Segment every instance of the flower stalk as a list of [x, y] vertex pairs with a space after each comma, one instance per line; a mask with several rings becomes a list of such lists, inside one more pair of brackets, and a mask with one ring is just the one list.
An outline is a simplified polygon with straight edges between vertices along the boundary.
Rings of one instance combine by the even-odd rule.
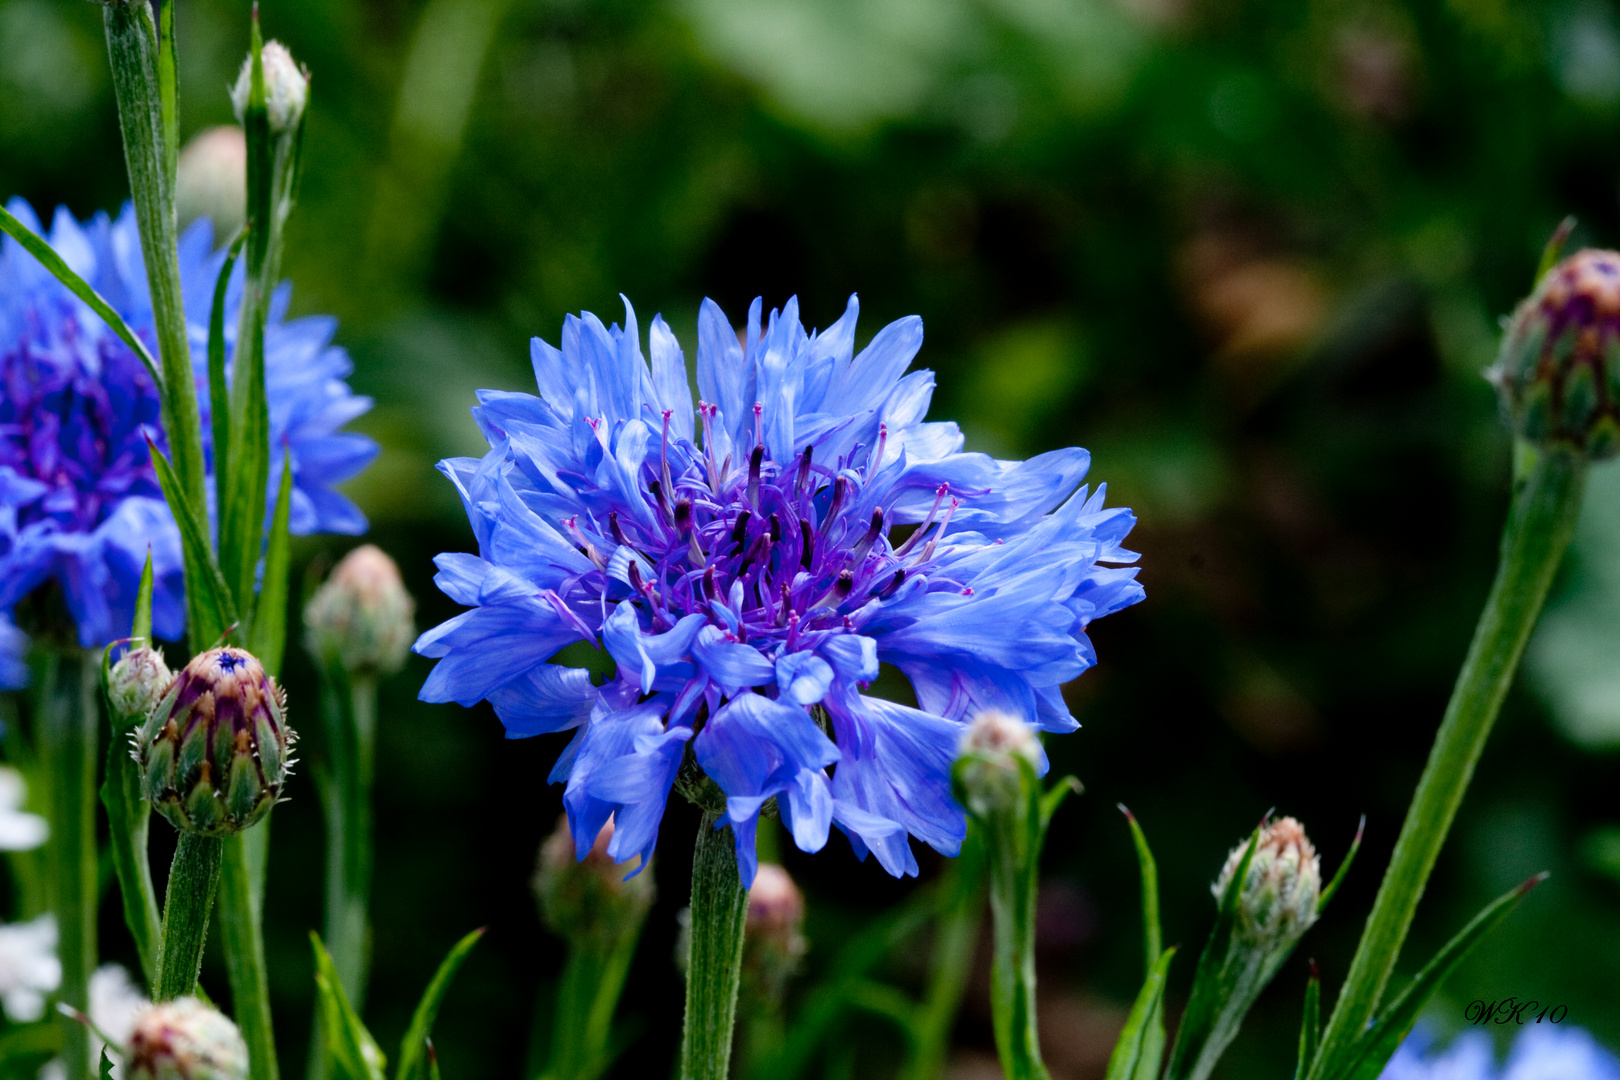
[[193, 995], [195, 990], [212, 907], [220, 881], [223, 842], [221, 838], [182, 830], [171, 867], [164, 907], [161, 942], [153, 991], [154, 1000], [160, 1002]]
[[163, 381], [160, 391], [163, 423], [175, 469], [186, 499], [193, 507], [205, 507], [205, 469], [190, 346], [182, 300], [174, 198], [176, 154], [174, 125], [175, 93], [172, 61], [163, 61], [165, 49], [172, 50], [172, 19], [164, 20], [171, 32], [166, 39], [160, 33], [147, 0], [108, 0], [103, 5], [104, 25], [127, 166], [149, 288]]
[[1529, 463], [1516, 489], [1504, 531], [1498, 571], [1344, 985], [1323, 1036], [1309, 1080], [1327, 1080], [1336, 1074], [1356, 1037], [1366, 1028], [1385, 990], [1428, 879], [1457, 812], [1575, 526], [1584, 488], [1586, 459], [1556, 444], [1538, 451], [1519, 444]]
[[[59, 932], [58, 954], [61, 964], [60, 1000], [81, 1007], [88, 1002], [90, 978], [97, 965], [96, 927], [98, 888], [95, 804], [99, 741], [99, 671], [93, 654], [71, 647], [48, 652], [40, 688], [38, 735], [39, 752], [50, 787], [51, 835], [47, 845], [53, 906]], [[87, 1080], [91, 1075], [89, 1032], [84, 1026], [63, 1016], [58, 1019], [69, 1080]]]
[[682, 1080], [727, 1080], [731, 1055], [747, 913], [747, 892], [740, 879], [731, 827], [716, 828], [722, 813], [704, 810], [694, 853], [691, 901], [691, 929], [688, 958], [685, 1015], [679, 1074]]

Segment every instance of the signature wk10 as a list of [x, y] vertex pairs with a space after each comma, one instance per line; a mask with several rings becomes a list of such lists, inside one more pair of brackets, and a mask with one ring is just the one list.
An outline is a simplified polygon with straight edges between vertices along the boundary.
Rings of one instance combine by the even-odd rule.
[[1567, 1015], [1567, 1005], [1545, 1005], [1532, 999], [1521, 1002], [1514, 996], [1505, 999], [1488, 1003], [1478, 999], [1469, 1003], [1465, 1010], [1465, 1019], [1476, 1026], [1493, 1022], [1502, 1025], [1510, 1023], [1520, 1024], [1546, 1022], [1556, 1024], [1562, 1022]]

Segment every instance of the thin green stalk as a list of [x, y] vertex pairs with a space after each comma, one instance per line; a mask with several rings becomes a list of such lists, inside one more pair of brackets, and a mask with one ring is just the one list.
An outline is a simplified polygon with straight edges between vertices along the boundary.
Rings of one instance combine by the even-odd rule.
[[1515, 493], [1502, 540], [1499, 569], [1347, 977], [1324, 1035], [1310, 1078], [1320, 1080], [1333, 1075], [1354, 1039], [1365, 1029], [1384, 992], [1430, 874], [1456, 814], [1574, 528], [1584, 488], [1585, 461], [1553, 448], [1537, 455]]
[[[99, 753], [99, 669], [95, 655], [73, 647], [54, 652], [47, 658], [38, 735], [41, 756], [50, 787], [51, 815], [50, 855], [52, 904], [59, 932], [58, 956], [63, 970], [58, 999], [78, 1009], [89, 1008], [89, 980], [97, 964], [96, 925], [98, 889], [95, 803]], [[88, 1030], [81, 1023], [59, 1017], [68, 1080], [87, 1080], [92, 1076]]]
[[148, 855], [150, 806], [141, 795], [139, 769], [130, 756], [127, 730], [114, 732], [107, 751], [107, 763], [101, 798], [109, 819], [110, 844], [126, 923], [135, 941], [144, 977], [148, 985], [155, 982], [157, 971], [157, 950], [161, 935], [161, 927]]
[[541, 1080], [596, 1080], [610, 1063], [609, 1039], [613, 1020], [638, 940], [642, 919], [638, 919], [606, 947], [572, 947], [560, 981], [551, 1041], [550, 1062]]
[[943, 1075], [950, 1046], [950, 1038], [968, 983], [983, 916], [984, 903], [985, 851], [977, 827], [971, 828], [957, 859], [949, 865], [947, 879], [941, 883], [941, 893], [932, 942], [930, 975], [924, 998], [914, 1017], [911, 1057], [901, 1074], [904, 1080], [936, 1080]]
[[247, 846], [248, 833], [240, 833], [224, 839], [220, 896], [222, 937], [232, 997], [234, 1017], [248, 1046], [252, 1080], [278, 1080], [279, 1072], [276, 1056], [262, 936], [262, 912], [253, 864]]
[[156, 978], [153, 984], [154, 1000], [163, 1001], [194, 994], [213, 902], [220, 880], [223, 839], [181, 831], [172, 864], [166, 892]]
[[174, 111], [172, 94], [166, 102], [160, 72], [160, 41], [147, 0], [110, 0], [103, 4], [104, 25], [130, 183], [149, 287], [163, 379], [161, 390], [162, 417], [171, 456], [185, 496], [193, 507], [206, 507], [205, 472], [192, 359], [182, 300], [177, 244], [178, 231], [174, 205], [175, 151], [165, 113]]
[[715, 828], [721, 814], [705, 810], [695, 846], [692, 879], [690, 940], [683, 1038], [680, 1063], [680, 1080], [726, 1080], [729, 1071], [747, 911], [747, 892], [739, 879], [731, 827]]
[[1003, 1070], [1009, 1080], [1048, 1080], [1049, 1074], [1041, 1058], [1036, 1015], [1034, 949], [1038, 846], [1038, 833], [1032, 845], [1028, 817], [1036, 808], [1027, 805], [1034, 800], [1019, 800], [1026, 805], [1020, 809], [998, 808], [989, 816], [986, 840], [989, 851], [989, 890], [994, 930], [991, 982], [992, 1019]]

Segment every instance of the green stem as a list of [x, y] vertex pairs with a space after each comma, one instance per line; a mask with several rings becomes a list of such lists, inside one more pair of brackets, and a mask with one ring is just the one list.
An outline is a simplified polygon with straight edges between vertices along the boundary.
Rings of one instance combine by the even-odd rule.
[[126, 923], [135, 941], [144, 977], [148, 985], [155, 983], [157, 971], [157, 952], [161, 929], [148, 853], [150, 806], [141, 795], [139, 769], [130, 756], [127, 730], [114, 732], [107, 751], [107, 767], [100, 798], [108, 814], [111, 849]]
[[1036, 892], [1041, 829], [1038, 784], [1025, 784], [1034, 794], [996, 807], [986, 816], [991, 910], [995, 929], [991, 979], [992, 1020], [1003, 1071], [1009, 1080], [1048, 1080], [1049, 1074], [1041, 1058], [1036, 1015], [1034, 949]]
[[156, 979], [153, 984], [154, 1000], [163, 1001], [194, 994], [215, 894], [219, 884], [224, 840], [181, 831], [172, 864], [166, 893]]
[[645, 907], [640, 916], [629, 922], [609, 944], [574, 942], [559, 983], [550, 1058], [543, 1080], [596, 1080], [610, 1063], [609, 1039], [613, 1020], [632, 961], [645, 915]]
[[1428, 879], [1452, 823], [1574, 528], [1584, 488], [1585, 462], [1565, 452], [1552, 449], [1539, 454], [1516, 491], [1504, 531], [1497, 574], [1343, 988], [1325, 1032], [1311, 1078], [1324, 1080], [1366, 1025], [1383, 994]]
[[276, 1056], [262, 936], [261, 896], [245, 832], [225, 838], [223, 845], [223, 869], [220, 892], [222, 937], [232, 997], [234, 1017], [248, 1046], [252, 1080], [278, 1080], [279, 1072]]
[[104, 24], [125, 155], [148, 282], [164, 383], [161, 396], [162, 420], [174, 466], [188, 501], [196, 508], [206, 507], [205, 474], [193, 365], [183, 306], [177, 247], [178, 231], [174, 203], [174, 150], [171, 146], [159, 71], [160, 43], [147, 0], [111, 0], [103, 4]]
[[[49, 655], [43, 689], [39, 744], [51, 792], [51, 858], [52, 901], [59, 933], [58, 956], [63, 970], [58, 999], [79, 1009], [89, 1008], [89, 980], [97, 964], [96, 925], [98, 888], [95, 804], [99, 741], [99, 671], [95, 655], [72, 647]], [[91, 1075], [89, 1033], [82, 1023], [59, 1017], [69, 1080], [87, 1080]]]
[[695, 846], [692, 877], [690, 941], [684, 1026], [680, 1066], [680, 1080], [726, 1080], [729, 1070], [747, 910], [747, 892], [739, 879], [731, 827], [715, 828], [720, 814], [705, 810]]
[[[363, 1005], [369, 955], [369, 897], [373, 866], [372, 808], [377, 700], [376, 678], [368, 675], [345, 676], [335, 665], [323, 666], [322, 715], [326, 733], [328, 769], [320, 791], [326, 826], [326, 863], [324, 940], [335, 971], [353, 1007], [358, 1011]], [[319, 1080], [327, 1074], [327, 1059], [317, 1026], [311, 1042], [308, 1077]]]
[[943, 1075], [950, 1046], [950, 1038], [968, 983], [983, 916], [984, 899], [985, 852], [978, 828], [972, 826], [957, 859], [949, 863], [946, 880], [941, 883], [941, 898], [933, 937], [929, 983], [914, 1022], [911, 1058], [901, 1075], [907, 1080], [936, 1080]]

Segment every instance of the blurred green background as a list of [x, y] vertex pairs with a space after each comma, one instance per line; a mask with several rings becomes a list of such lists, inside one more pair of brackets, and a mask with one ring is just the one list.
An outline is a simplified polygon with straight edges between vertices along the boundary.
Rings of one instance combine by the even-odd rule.
[[[800, 297], [808, 324], [827, 325], [858, 291], [864, 339], [893, 317], [920, 313], [929, 333], [920, 362], [940, 372], [935, 415], [960, 418], [971, 447], [1011, 456], [1080, 443], [1115, 501], [1135, 507], [1147, 602], [1094, 627], [1102, 664], [1070, 688], [1084, 730], [1049, 747], [1088, 787], [1054, 823], [1041, 911], [1044, 1030], [1054, 1076], [1097, 1078], [1140, 976], [1135, 866], [1116, 802], [1135, 810], [1160, 855], [1167, 940], [1187, 946], [1171, 992], [1185, 998], [1195, 948], [1214, 915], [1207, 887], [1226, 851], [1271, 806], [1305, 820], [1332, 870], [1366, 812], [1368, 845], [1342, 896], [1265, 997], [1220, 1073], [1227, 1078], [1288, 1075], [1308, 956], [1334, 985], [1344, 970], [1488, 584], [1506, 495], [1509, 447], [1484, 380], [1499, 317], [1527, 289], [1541, 244], [1564, 213], [1578, 214], [1577, 243], [1620, 244], [1620, 9], [1602, 0], [670, 0], [264, 0], [264, 25], [314, 71], [306, 175], [285, 261], [297, 312], [336, 313], [383, 456], [351, 489], [419, 598], [423, 628], [455, 613], [430, 584], [432, 555], [473, 543], [437, 459], [484, 449], [467, 414], [476, 387], [530, 389], [527, 339], [556, 336], [566, 311], [664, 313], [691, 351], [699, 298], [711, 295], [739, 320], [749, 299]], [[1576, 549], [1428, 893], [1402, 970], [1410, 971], [1486, 898], [1542, 868], [1555, 873], [1448, 983], [1432, 1017], [1456, 1029], [1471, 998], [1536, 997], [1620, 1046], [1620, 471], [1597, 470]], [[562, 740], [505, 741], [491, 712], [416, 703], [420, 661], [383, 690], [374, 973], [366, 1015], [385, 1046], [396, 1044], [417, 993], [448, 944], [473, 925], [491, 928], [446, 1006], [436, 1039], [447, 1077], [517, 1077], [561, 953], [535, 916], [526, 878], [561, 803], [544, 779]], [[76, 0], [0, 0], [0, 192], [85, 213], [116, 209], [127, 194], [97, 6]], [[276, 815], [267, 932], [288, 1074], [299, 1074], [310, 1013], [307, 929], [319, 925], [321, 830], [307, 779]], [[672, 803], [655, 866], [660, 893], [624, 1004], [635, 1035], [614, 1076], [662, 1075], [679, 1036], [681, 983], [671, 959], [696, 815]], [[909, 892], [835, 838], [818, 857], [784, 853], [810, 903], [807, 985], [847, 934]], [[184, 132], [231, 121], [224, 89], [247, 47], [247, 3], [178, 0]], [[995, 1076], [982, 970], [958, 1028], [957, 1077]], [[885, 1076], [894, 1037], [881, 1021], [855, 1018], [839, 1033], [867, 1076]], [[308, 659], [294, 656], [287, 674], [294, 710], [315, 700]], [[329, 563], [349, 542], [317, 537], [300, 545], [303, 562]], [[113, 903], [102, 920], [109, 951], [129, 950]], [[925, 940], [888, 977], [918, 979]], [[217, 957], [204, 980], [224, 995]]]

